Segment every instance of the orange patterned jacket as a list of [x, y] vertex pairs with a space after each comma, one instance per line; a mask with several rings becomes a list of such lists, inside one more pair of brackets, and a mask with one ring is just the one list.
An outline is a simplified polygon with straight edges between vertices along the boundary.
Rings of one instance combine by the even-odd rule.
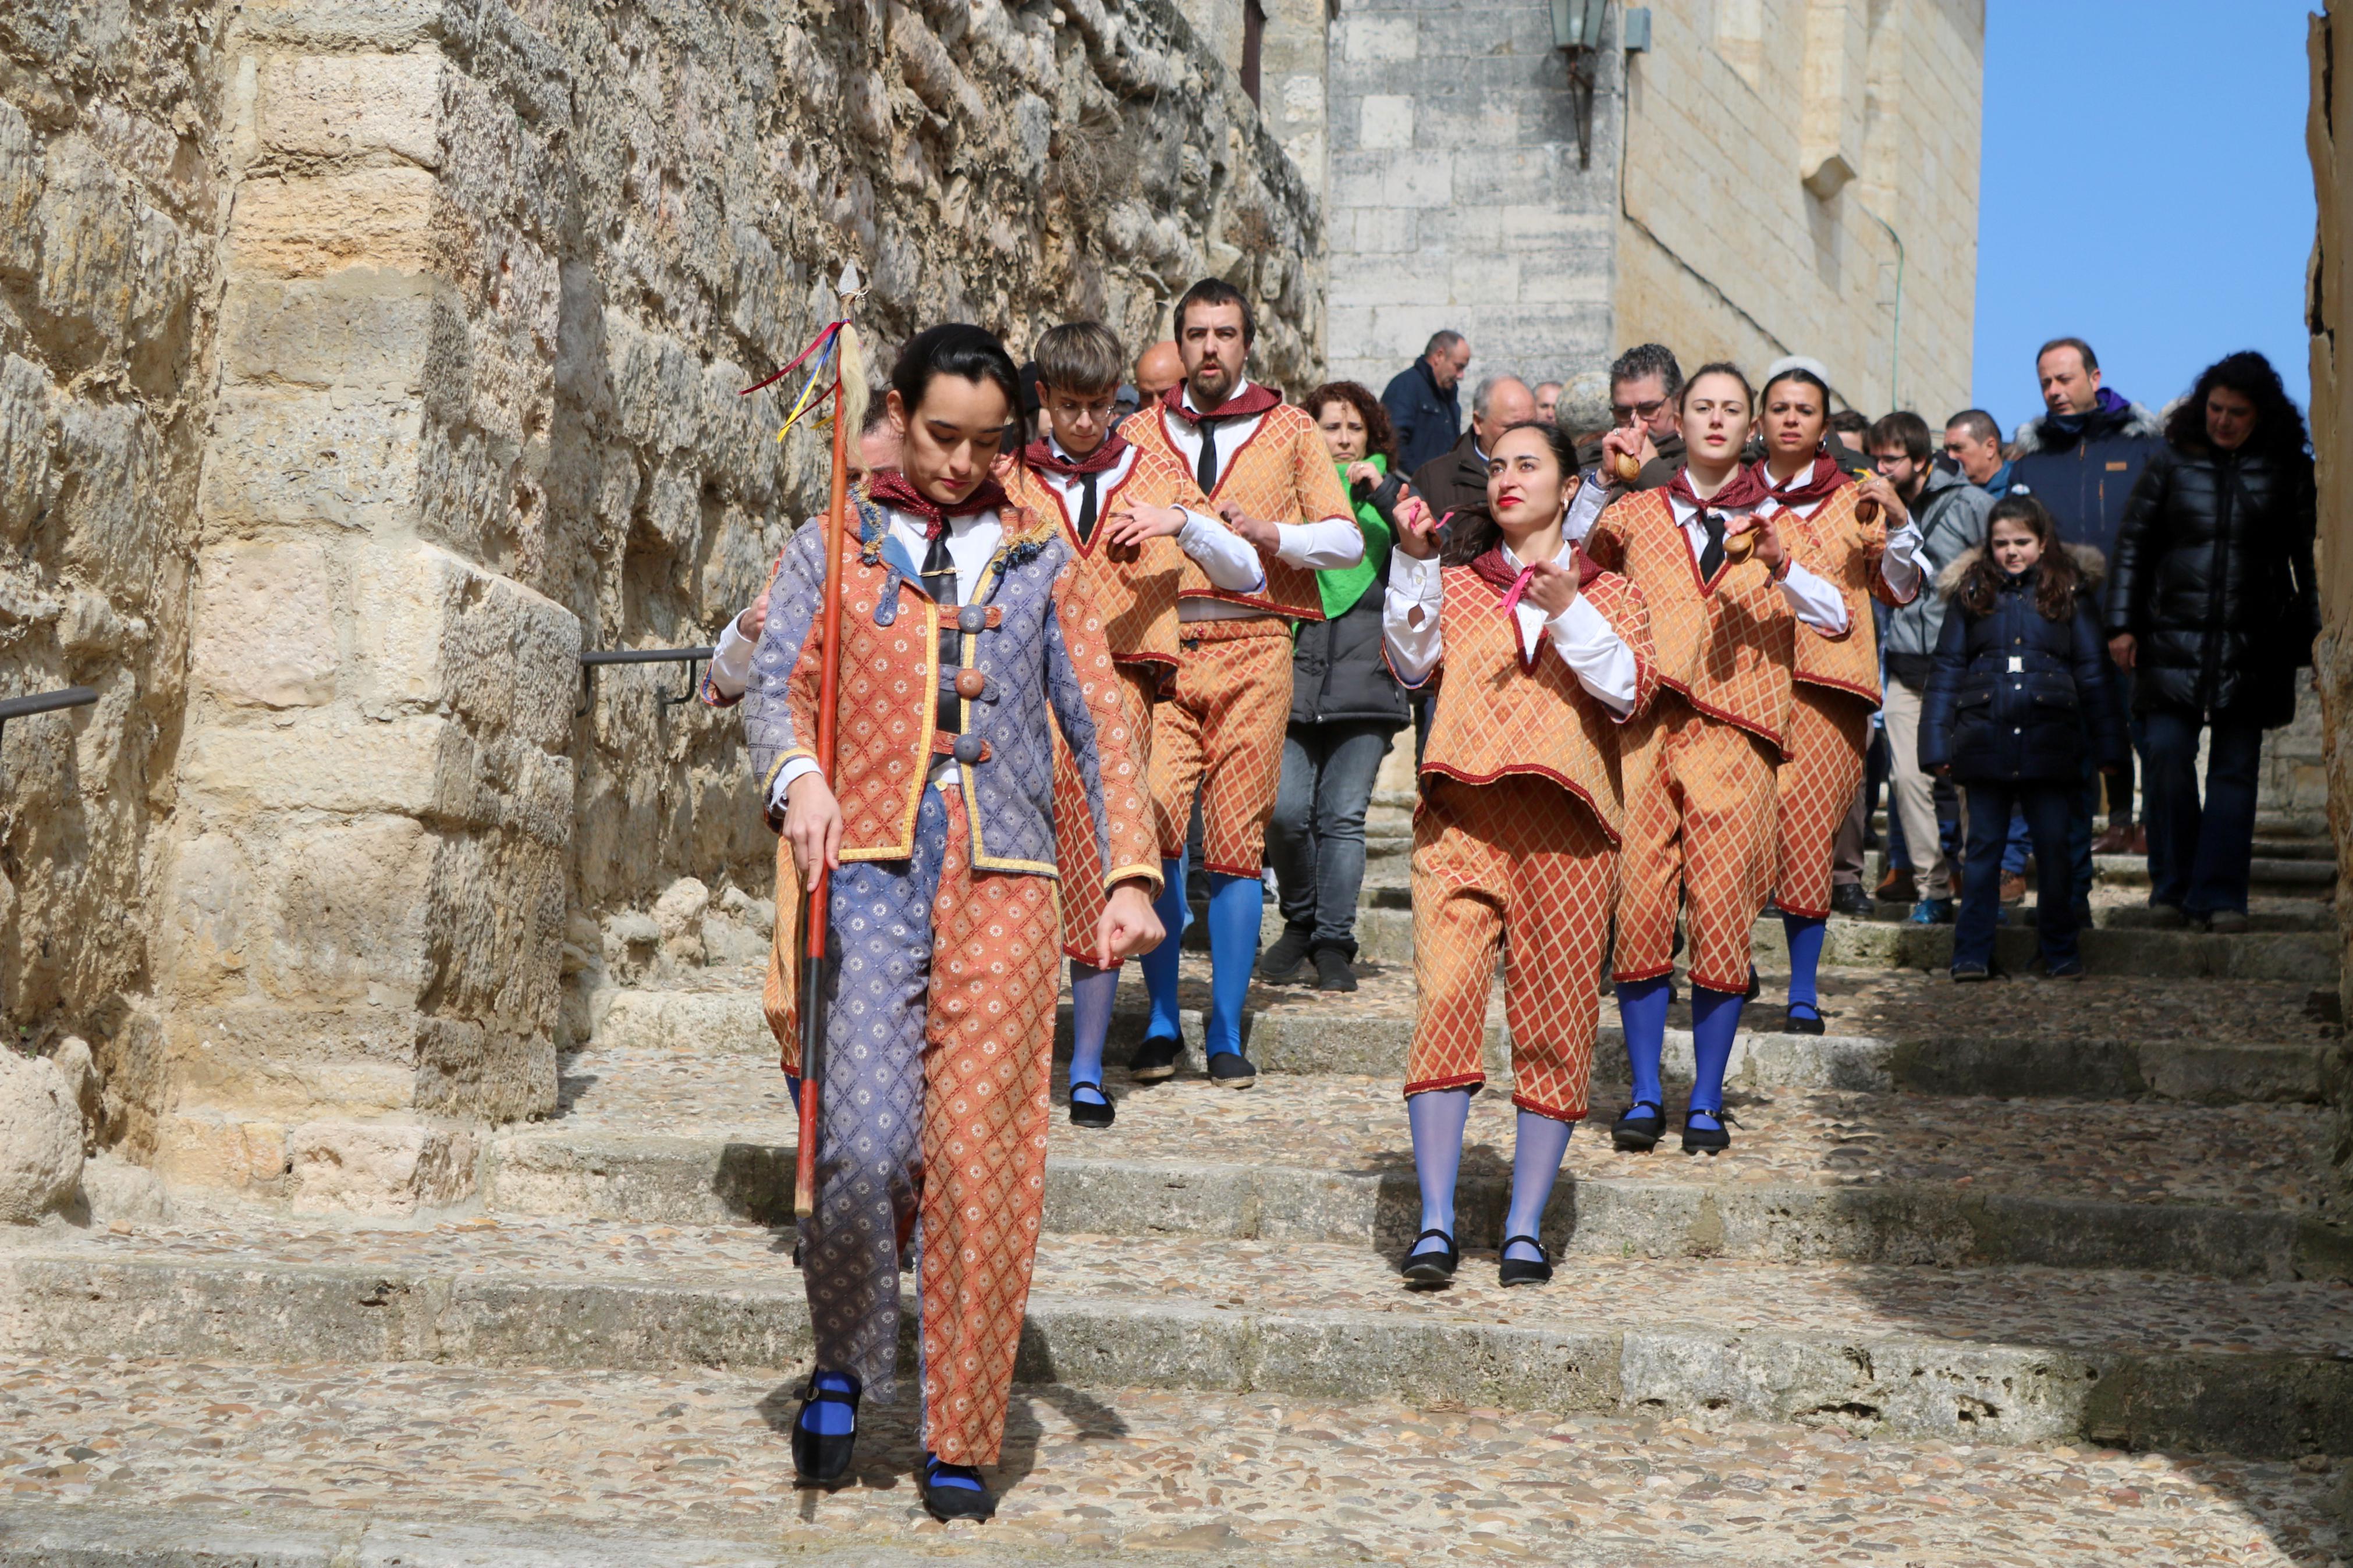
[[[1179, 490], [1170, 503], [1215, 516], [1218, 503], [1232, 500], [1249, 515], [1280, 524], [1355, 517], [1355, 510], [1313, 418], [1298, 407], [1281, 404], [1266, 412], [1251, 437], [1224, 458], [1213, 496], [1204, 497], [1190, 468], [1167, 434], [1166, 405], [1156, 403], [1141, 408], [1122, 425], [1122, 434], [1141, 450], [1155, 454], [1175, 471]], [[1324, 619], [1315, 573], [1261, 552], [1266, 581], [1261, 594], [1248, 595], [1219, 590], [1190, 557], [1184, 558], [1180, 597], [1219, 599], [1300, 620]]]
[[1752, 732], [1779, 749], [1783, 741], [1790, 701], [1797, 619], [1766, 566], [1755, 559], [1724, 564], [1712, 581], [1703, 582], [1684, 531], [1676, 524], [1665, 489], [1630, 494], [1610, 504], [1582, 542], [1588, 555], [1605, 570], [1620, 573], [1642, 591], [1661, 685], [1682, 695], [1699, 711]]
[[1810, 520], [1784, 511], [1773, 517], [1795, 560], [1841, 590], [1847, 605], [1848, 628], [1836, 637], [1801, 625], [1795, 635], [1793, 679], [1799, 683], [1851, 693], [1877, 707], [1882, 699], [1873, 598], [1896, 607], [1910, 602], [1913, 595], [1898, 595], [1887, 583], [1882, 571], [1888, 535], [1883, 517], [1865, 521], [1857, 515], [1858, 489], [1844, 484], [1820, 504]]
[[1114, 561], [1102, 547], [1101, 526], [1130, 504], [1176, 505], [1180, 489], [1194, 489], [1166, 448], [1152, 452], [1137, 447], [1135, 458], [1119, 483], [1098, 497], [1098, 531], [1093, 540], [1082, 545], [1059, 490], [1018, 459], [1010, 465], [1001, 482], [1011, 502], [1057, 522], [1072, 556], [1075, 591], [1096, 610], [1115, 662], [1149, 667], [1161, 678], [1177, 667], [1178, 589], [1188, 560], [1173, 537], [1147, 540], [1134, 561]]

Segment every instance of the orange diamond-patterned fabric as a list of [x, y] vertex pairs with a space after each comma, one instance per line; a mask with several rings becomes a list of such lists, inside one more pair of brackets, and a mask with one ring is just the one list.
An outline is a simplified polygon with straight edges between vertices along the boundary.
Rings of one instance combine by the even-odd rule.
[[1405, 1094], [1484, 1084], [1481, 1048], [1498, 947], [1504, 955], [1506, 1024], [1512, 1039], [1514, 1106], [1557, 1121], [1575, 1121], [1587, 1116], [1600, 983], [1618, 869], [1616, 848], [1593, 810], [1547, 778], [1515, 773], [1479, 786], [1443, 777], [1430, 779], [1416, 816], [1411, 865], [1416, 982], [1419, 1008], [1408, 1061]]
[[[1083, 963], [1095, 963], [1094, 935], [1109, 895], [1104, 868], [1098, 851], [1083, 781], [1077, 764], [1058, 737], [1055, 747], [1054, 805], [1058, 862], [1061, 886], [1064, 952]], [[1155, 707], [1153, 695], [1160, 676], [1151, 665], [1121, 665], [1115, 695], [1127, 717], [1131, 751], [1148, 778]], [[1157, 821], [1147, 785], [1137, 804]], [[1154, 826], [1155, 847], [1164, 836]]]
[[1788, 914], [1826, 919], [1831, 911], [1834, 841], [1864, 781], [1872, 708], [1847, 690], [1821, 686], [1799, 686], [1793, 700], [1787, 752], [1776, 772], [1778, 868], [1774, 881], [1774, 901]]
[[1719, 991], [1742, 992], [1747, 984], [1752, 929], [1769, 887], [1774, 863], [1775, 748], [1743, 727], [1713, 718], [1673, 691], [1664, 691], [1621, 734], [1621, 767], [1627, 804], [1612, 974], [1621, 984], [1672, 973], [1673, 936], [1679, 904], [1687, 918], [1693, 984]]
[[1288, 622], [1266, 616], [1190, 622], [1183, 627], [1183, 659], [1167, 700], [1155, 710], [1150, 772], [1164, 860], [1181, 857], [1194, 796], [1199, 793], [1204, 821], [1204, 862], [1210, 872], [1256, 878], [1262, 869], [1265, 830], [1274, 805], [1292, 697], [1293, 641]]
[[1711, 582], [1703, 582], [1687, 538], [1677, 525], [1664, 489], [1623, 497], [1607, 509], [1582, 542], [1588, 554], [1604, 569], [1623, 574], [1641, 590], [1647, 608], [1661, 686], [1681, 694], [1694, 709], [1745, 729], [1778, 747], [1782, 739], [1790, 697], [1795, 617], [1767, 567], [1759, 561], [1726, 562]]
[[[1586, 691], [1546, 637], [1532, 668], [1525, 658], [1514, 618], [1504, 611], [1502, 596], [1468, 567], [1448, 567], [1440, 573], [1440, 661], [1435, 676], [1436, 700], [1419, 772], [1479, 785], [1513, 773], [1541, 777], [1571, 793], [1596, 815], [1612, 843], [1619, 839], [1623, 816], [1618, 751], [1620, 718]], [[1655, 666], [1642, 595], [1626, 578], [1604, 572], [1580, 591], [1627, 645], [1638, 666], [1634, 712], [1639, 712], [1655, 692]]]
[[1060, 492], [1020, 462], [1012, 463], [1002, 482], [1011, 502], [1058, 522], [1074, 557], [1077, 591], [1095, 607], [1113, 658], [1123, 664], [1146, 664], [1165, 672], [1177, 665], [1178, 591], [1187, 557], [1172, 537], [1147, 540], [1132, 560], [1114, 560], [1103, 542], [1102, 528], [1131, 505], [1174, 505], [1183, 477], [1165, 447], [1155, 452], [1138, 448], [1135, 460], [1117, 485], [1097, 498], [1098, 521], [1093, 539], [1082, 544]]
[[[1313, 417], [1295, 406], [1281, 404], [1265, 413], [1250, 437], [1229, 453], [1221, 447], [1214, 495], [1203, 496], [1191, 468], [1167, 435], [1166, 423], [1177, 417], [1155, 402], [1140, 409], [1121, 426], [1128, 441], [1175, 469], [1178, 489], [1171, 503], [1216, 517], [1219, 503], [1233, 501], [1250, 517], [1280, 524], [1355, 518], [1355, 510]], [[1262, 593], [1249, 595], [1216, 588], [1197, 563], [1185, 558], [1180, 593], [1184, 598], [1216, 598], [1298, 619], [1319, 620], [1325, 618], [1314, 573], [1261, 552], [1266, 580]]]
[[1883, 518], [1865, 521], [1857, 515], [1858, 489], [1846, 484], [1822, 502], [1809, 520], [1784, 511], [1773, 519], [1797, 562], [1841, 590], [1846, 603], [1849, 626], [1841, 636], [1830, 637], [1801, 624], [1795, 632], [1793, 679], [1797, 683], [1845, 690], [1876, 707], [1881, 698], [1875, 623], [1871, 604], [1873, 597], [1896, 606], [1910, 601], [1889, 587], [1883, 572], [1887, 533]]
[[961, 799], [950, 795], [947, 847], [932, 916], [934, 940], [924, 1068], [921, 1268], [923, 1391], [927, 1447], [947, 1463], [986, 1466], [999, 1458], [1016, 1355], [1032, 1276], [1042, 1209], [1058, 970], [1056, 884], [1041, 878], [974, 870]]

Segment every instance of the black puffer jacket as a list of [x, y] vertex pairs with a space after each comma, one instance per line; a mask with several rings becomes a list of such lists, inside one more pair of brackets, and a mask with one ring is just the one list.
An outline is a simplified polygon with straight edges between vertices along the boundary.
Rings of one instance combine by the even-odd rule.
[[2132, 492], [2119, 531], [2105, 615], [2108, 636], [2130, 634], [2137, 639], [2136, 704], [2230, 713], [2265, 727], [2285, 724], [2295, 716], [2296, 669], [2309, 664], [2318, 626], [2314, 558], [2316, 498], [2312, 459], [2300, 454], [2292, 461], [2245, 449], [2234, 454], [2168, 446], [2148, 463]]
[[[1956, 596], [1947, 607], [1918, 731], [1918, 763], [1925, 772], [1949, 764], [1955, 780], [1963, 784], [2074, 783], [2080, 779], [2088, 733], [2105, 767], [2123, 766], [2129, 744], [2105, 675], [2101, 637], [2090, 606], [2096, 594], [2096, 577], [2078, 595], [2074, 615], [2064, 620], [2048, 620], [2035, 605], [2039, 569], [2005, 579], [1986, 615], [1972, 615]], [[1971, 552], [1947, 571], [1938, 586], [1952, 594], [1981, 552]]]
[[1337, 619], [1299, 622], [1294, 649], [1291, 723], [1366, 722], [1402, 729], [1410, 721], [1405, 696], [1388, 666], [1383, 648], [1383, 606], [1386, 595], [1386, 572]]

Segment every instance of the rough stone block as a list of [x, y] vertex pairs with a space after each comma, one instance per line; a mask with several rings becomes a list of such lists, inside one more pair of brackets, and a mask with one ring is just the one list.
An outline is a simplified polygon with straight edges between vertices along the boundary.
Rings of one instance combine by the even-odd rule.
[[431, 38], [448, 9], [443, 0], [245, 0], [239, 17], [244, 37], [257, 42], [329, 51], [362, 48], [401, 49]]
[[169, 1184], [216, 1188], [276, 1190], [285, 1178], [285, 1130], [281, 1123], [201, 1107], [178, 1109], [157, 1118], [155, 1158], [152, 1168]]
[[1389, 149], [1410, 149], [1415, 143], [1415, 100], [1405, 95], [1368, 94], [1359, 101], [1359, 147], [1368, 150]]
[[312, 157], [344, 158], [382, 152], [430, 169], [439, 164], [442, 61], [437, 52], [420, 50], [399, 55], [295, 56], [267, 58], [259, 71], [255, 115], [259, 141], [270, 152]]
[[355, 604], [364, 607], [356, 628], [358, 647], [366, 664], [365, 706], [376, 711], [452, 707], [486, 734], [552, 750], [566, 742], [579, 685], [580, 625], [571, 611], [511, 579], [484, 571], [446, 550], [422, 542], [368, 552], [355, 563]]
[[319, 277], [356, 266], [399, 272], [424, 273], [433, 269], [438, 242], [433, 229], [436, 178], [427, 169], [396, 164], [308, 177], [249, 180], [241, 186], [229, 227], [232, 267], [249, 275], [291, 278]]
[[1358, 207], [1400, 206], [1419, 209], [1446, 208], [1456, 205], [1454, 156], [1448, 152], [1422, 150], [1409, 153], [1384, 152], [1335, 152], [1333, 160], [1333, 204]]
[[229, 702], [279, 708], [316, 705], [332, 698], [340, 661], [333, 612], [336, 570], [326, 551], [312, 540], [230, 544], [206, 553], [199, 566], [199, 595], [191, 655], [197, 685]]
[[344, 813], [394, 813], [415, 816], [436, 815], [447, 802], [468, 803], [472, 792], [473, 747], [451, 718], [421, 713], [371, 721], [337, 707], [241, 722], [218, 721], [200, 727], [185, 744], [181, 774], [183, 788], [226, 809], [262, 812], [311, 808]]
[[222, 334], [227, 376], [231, 382], [399, 395], [424, 391], [430, 347], [445, 313], [435, 281], [414, 275], [356, 267], [327, 279], [282, 282], [265, 278], [241, 277], [224, 305]]
[[421, 404], [397, 395], [379, 402], [343, 392], [290, 391], [246, 384], [225, 392], [214, 415], [215, 437], [206, 456], [199, 494], [203, 516], [210, 527], [322, 522], [346, 529], [385, 530], [414, 521], [417, 514]]
[[137, 214], [118, 176], [87, 138], [69, 135], [50, 142], [45, 151], [46, 176], [32, 221], [39, 231], [41, 250], [37, 289], [42, 310], [88, 331], [112, 336], [123, 331], [130, 312], [135, 282]]
[[37, 364], [11, 353], [0, 361], [0, 536], [19, 543], [53, 499], [50, 447], [54, 427], [50, 409], [47, 379]]
[[1419, 35], [1416, 18], [1412, 16], [1392, 16], [1353, 15], [1341, 19], [1340, 51], [1350, 64], [1411, 61], [1419, 53]]
[[481, 1143], [480, 1134], [470, 1129], [438, 1127], [406, 1121], [370, 1122], [315, 1121], [294, 1128], [287, 1136], [287, 1149], [292, 1199], [299, 1209], [386, 1214], [446, 1205], [464, 1200], [475, 1192]]
[[22, 1056], [11, 1047], [0, 1047], [0, 1223], [28, 1224], [73, 1200], [83, 1165], [83, 1123], [74, 1090], [52, 1061]]

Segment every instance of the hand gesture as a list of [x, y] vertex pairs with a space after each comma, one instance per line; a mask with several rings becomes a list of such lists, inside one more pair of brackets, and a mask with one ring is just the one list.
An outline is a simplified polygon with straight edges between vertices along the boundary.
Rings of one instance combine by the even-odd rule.
[[1727, 531], [1727, 541], [1746, 534], [1753, 537], [1749, 552], [1778, 577], [1789, 560], [1783, 542], [1770, 521], [1760, 514], [1751, 513], [1744, 519], [1736, 519]]
[[1620, 485], [1631, 483], [1639, 476], [1641, 467], [1657, 456], [1646, 428], [1638, 424], [1613, 426], [1602, 438], [1601, 478], [1606, 484]]
[[1884, 475], [1874, 471], [1858, 480], [1858, 500], [1876, 503], [1889, 531], [1899, 529], [1909, 521], [1908, 510], [1896, 489]]
[[746, 640], [755, 644], [760, 640], [768, 614], [768, 598], [765, 594], [752, 601], [736, 619], [737, 633]]
[[1145, 542], [1155, 538], [1176, 536], [1187, 521], [1186, 511], [1176, 507], [1135, 504], [1116, 512], [1101, 525], [1101, 533], [1108, 550], [1120, 559], [1132, 559]]
[[1373, 489], [1377, 489], [1387, 478], [1381, 470], [1366, 459], [1351, 463], [1345, 471], [1346, 483], [1352, 489], [1361, 482]]
[[1530, 576], [1522, 598], [1541, 609], [1548, 619], [1562, 614], [1575, 602], [1578, 592], [1578, 578], [1576, 573], [1554, 561], [1539, 560], [1529, 568]]
[[2110, 639], [2108, 648], [2112, 660], [2120, 670], [2129, 672], [2135, 669], [2137, 661], [2137, 639], [2132, 634], [2121, 634]]
[[1097, 927], [1094, 967], [1108, 970], [1123, 960], [1154, 949], [1164, 939], [1165, 930], [1141, 884], [1127, 880], [1112, 889]]
[[807, 773], [787, 788], [784, 837], [791, 843], [805, 885], [812, 875], [812, 867], [820, 864], [828, 870], [839, 868], [843, 820], [838, 802], [826, 781], [819, 773]]
[[1219, 514], [1230, 530], [1264, 554], [1273, 554], [1280, 547], [1280, 536], [1277, 524], [1250, 516], [1235, 501], [1228, 500], [1219, 504]]
[[1438, 552], [1440, 521], [1419, 494], [1409, 494], [1395, 510], [1398, 530], [1395, 548], [1413, 559], [1427, 560]]

